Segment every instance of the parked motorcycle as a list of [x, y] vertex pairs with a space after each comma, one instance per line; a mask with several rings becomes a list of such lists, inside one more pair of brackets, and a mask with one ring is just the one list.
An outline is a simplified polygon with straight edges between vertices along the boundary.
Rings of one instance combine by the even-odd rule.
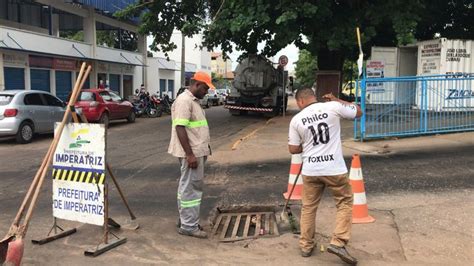
[[157, 116], [160, 117], [162, 116], [163, 110], [163, 106], [162, 101], [158, 96], [157, 94], [153, 94], [150, 98], [150, 99], [154, 106], [157, 112]]
[[162, 103], [163, 111], [164, 112], [168, 114], [171, 114], [171, 107], [174, 101], [175, 100], [170, 99], [170, 97], [166, 94], [165, 94], [161, 102]]
[[157, 106], [147, 92], [142, 92], [144, 93], [140, 93], [137, 97], [138, 99], [132, 103], [134, 107], [134, 111], [137, 117], [139, 117], [143, 115], [147, 115], [148, 117], [153, 118], [160, 116], [161, 116], [162, 112], [159, 112]]

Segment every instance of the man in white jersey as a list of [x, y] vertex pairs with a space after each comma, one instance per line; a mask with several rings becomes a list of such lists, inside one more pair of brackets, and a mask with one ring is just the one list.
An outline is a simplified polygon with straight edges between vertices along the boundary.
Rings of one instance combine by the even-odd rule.
[[347, 175], [347, 171], [342, 152], [340, 130], [340, 118], [353, 119], [361, 116], [362, 112], [359, 106], [339, 99], [330, 93], [322, 97], [329, 102], [317, 102], [313, 89], [306, 88], [298, 91], [295, 96], [300, 112], [292, 118], [289, 129], [289, 151], [293, 154], [302, 153], [303, 164], [302, 169], [303, 184], [300, 246], [303, 258], [311, 256], [314, 246], [315, 222], [317, 209], [326, 186], [331, 190], [337, 206], [336, 225], [330, 244], [327, 251], [338, 256], [344, 261], [351, 264], [356, 264], [357, 260], [349, 254], [345, 247], [350, 238], [351, 232], [353, 193]]

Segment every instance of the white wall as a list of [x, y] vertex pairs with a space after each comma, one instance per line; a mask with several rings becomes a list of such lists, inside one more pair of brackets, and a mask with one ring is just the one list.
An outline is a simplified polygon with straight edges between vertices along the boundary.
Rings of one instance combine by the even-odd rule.
[[179, 87], [179, 75], [177, 80], [175, 74], [180, 72], [176, 70], [176, 62], [171, 60], [169, 61], [164, 58], [159, 58], [153, 57], [155, 58], [148, 58], [147, 61], [148, 66], [146, 69], [147, 73], [146, 78], [147, 76], [147, 89], [151, 94], [155, 93], [159, 94], [160, 90], [160, 85], [159, 83], [160, 79], [166, 79], [168, 84], [168, 80], [174, 80], [175, 86], [175, 92]]
[[[202, 50], [198, 48], [202, 42], [202, 35], [197, 34], [190, 38], [185, 38], [185, 59], [186, 63], [193, 64], [197, 66], [197, 70], [201, 70], [211, 74], [211, 53], [206, 49]], [[177, 45], [176, 49], [168, 53], [169, 58], [178, 63], [178, 69], [181, 59], [181, 34], [179, 31], [175, 31], [172, 35], [171, 41]], [[153, 52], [154, 57], [166, 58], [165, 54], [162, 52]], [[148, 45], [152, 43], [152, 37], [148, 37]]]
[[53, 54], [64, 56], [93, 58], [91, 45], [85, 43], [72, 41], [47, 35], [16, 29], [0, 26], [0, 40], [2, 40], [8, 48], [12, 48], [27, 51], [33, 51], [42, 53]]

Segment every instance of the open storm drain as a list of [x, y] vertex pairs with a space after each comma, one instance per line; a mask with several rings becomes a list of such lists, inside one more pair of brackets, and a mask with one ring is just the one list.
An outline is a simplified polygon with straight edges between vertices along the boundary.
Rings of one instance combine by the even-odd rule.
[[279, 236], [279, 231], [277, 225], [275, 214], [274, 212], [246, 212], [242, 213], [219, 213], [212, 229], [212, 237], [221, 242], [231, 242], [248, 239], [264, 237], [272, 237]]

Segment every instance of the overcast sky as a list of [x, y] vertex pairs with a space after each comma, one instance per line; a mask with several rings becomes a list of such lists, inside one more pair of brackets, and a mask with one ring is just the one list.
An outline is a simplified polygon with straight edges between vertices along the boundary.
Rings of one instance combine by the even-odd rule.
[[[273, 58], [269, 58], [272, 62], [277, 63], [278, 59], [281, 55], [286, 55], [289, 61], [285, 69], [291, 72], [295, 67], [295, 63], [298, 59], [298, 54], [299, 50], [294, 44], [290, 44], [275, 55]], [[243, 52], [239, 52], [235, 51], [229, 55], [233, 62], [233, 71], [238, 64], [237, 59]], [[176, 36], [174, 32], [172, 41], [179, 46], [180, 45], [179, 40], [180, 42], [179, 32], [178, 31]], [[148, 36], [147, 41], [147, 45], [151, 44], [153, 40], [151, 36]], [[154, 56], [163, 57], [165, 56], [161, 53], [157, 52], [153, 52]], [[265, 43], [259, 43], [258, 47], [260, 51], [264, 48]], [[221, 49], [217, 48], [213, 50], [218, 53]], [[181, 60], [178, 58], [171, 58], [178, 62]], [[187, 39], [188, 43], [189, 46], [189, 39]]]

